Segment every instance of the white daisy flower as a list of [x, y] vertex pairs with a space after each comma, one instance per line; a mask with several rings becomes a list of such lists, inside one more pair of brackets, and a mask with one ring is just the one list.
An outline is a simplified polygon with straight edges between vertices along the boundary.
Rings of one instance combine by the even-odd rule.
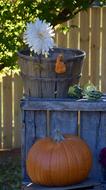
[[53, 38], [55, 34], [54, 33], [53, 27], [49, 24], [51, 23], [47, 23], [44, 21], [37, 19], [33, 24], [32, 22], [27, 24], [26, 30], [24, 34], [24, 41], [30, 48], [32, 50], [39, 55], [39, 54], [43, 54], [44, 55], [48, 54], [49, 50], [53, 48], [54, 44], [54, 42]]

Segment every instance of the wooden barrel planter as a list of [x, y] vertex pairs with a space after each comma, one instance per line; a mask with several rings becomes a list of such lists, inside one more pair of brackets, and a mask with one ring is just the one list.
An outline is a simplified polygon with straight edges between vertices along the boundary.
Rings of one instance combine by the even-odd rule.
[[[29, 50], [23, 50], [18, 53], [19, 59], [19, 64], [21, 68], [21, 74], [23, 79], [24, 89], [24, 93], [26, 97], [28, 96], [44, 98], [66, 98], [68, 93], [68, 89], [70, 85], [78, 84], [81, 76], [82, 67], [85, 55], [85, 52], [77, 49], [61, 48], [54, 48], [54, 50], [52, 50], [47, 58], [46, 58], [42, 56], [39, 60], [39, 56], [35, 55], [31, 55]], [[66, 72], [62, 74], [57, 74], [55, 71], [55, 65], [58, 54], [62, 54], [64, 58], [64, 62], [66, 65]]]

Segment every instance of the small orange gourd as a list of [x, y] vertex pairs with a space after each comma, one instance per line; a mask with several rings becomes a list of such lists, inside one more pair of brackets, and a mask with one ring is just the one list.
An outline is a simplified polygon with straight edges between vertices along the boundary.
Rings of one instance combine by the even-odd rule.
[[28, 154], [26, 165], [27, 167], [27, 172], [32, 181], [32, 182], [43, 185], [50, 186], [63, 186], [77, 183], [83, 181], [88, 175], [92, 165], [92, 157], [91, 152], [88, 146], [83, 140], [76, 136], [68, 135], [66, 135], [63, 139], [63, 136], [59, 137], [60, 138], [56, 137], [53, 141], [53, 139], [48, 137], [38, 140], [31, 148]]
[[55, 72], [59, 74], [67, 72], [66, 71], [66, 64], [64, 64], [63, 57], [63, 55], [61, 54], [59, 54], [56, 60], [55, 68]]

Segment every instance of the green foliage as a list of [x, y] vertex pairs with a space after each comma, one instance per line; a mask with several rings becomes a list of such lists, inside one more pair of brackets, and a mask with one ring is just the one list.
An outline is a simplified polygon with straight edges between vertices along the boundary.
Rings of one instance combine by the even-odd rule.
[[20, 190], [21, 188], [22, 177], [21, 176], [21, 163], [20, 158], [17, 157], [17, 159], [15, 158], [10, 157], [4, 161], [0, 163], [0, 190], [8, 189], [9, 190]]
[[96, 100], [100, 99], [103, 94], [103, 93], [98, 90], [97, 91], [96, 85], [95, 87], [92, 83], [90, 84], [86, 84], [84, 87], [83, 94], [86, 99], [91, 100]]
[[[39, 0], [41, 1], [36, 1], [37, 6], [36, 6], [38, 10], [37, 15], [40, 19], [44, 19], [48, 22], [49, 22], [54, 26], [55, 26], [71, 19], [79, 12], [83, 10], [87, 10], [95, 1], [93, 0], [61, 0], [63, 1], [58, 0], [54, 1], [55, 0]], [[97, 4], [98, 3], [101, 5], [106, 2], [106, 0], [97, 0]]]
[[82, 93], [83, 91], [81, 87], [77, 85], [73, 85], [75, 86], [70, 86], [68, 91], [68, 95], [72, 98], [77, 98], [78, 99], [82, 98]]
[[6, 64], [4, 65], [6, 66], [10, 66], [13, 68], [14, 64], [15, 66], [17, 56], [17, 52], [23, 45], [22, 38], [22, 34], [24, 30], [26, 23], [32, 19], [33, 21], [33, 17], [31, 13], [30, 12], [30, 7], [29, 9], [27, 2], [29, 1], [25, 1], [25, 3], [24, 3], [19, 0], [15, 1], [5, 0], [0, 0], [0, 14], [1, 12], [0, 19], [0, 61], [1, 59], [0, 63]]
[[[22, 39], [22, 35], [25, 29], [26, 23], [35, 20], [35, 18], [39, 17], [39, 18], [44, 20], [44, 19], [48, 22], [49, 22], [54, 26], [61, 24], [66, 21], [73, 18], [76, 14], [82, 10], [87, 10], [94, 0], [61, 0], [63, 1], [57, 0], [28, 0], [0, 0], [0, 64], [4, 64], [5, 67], [9, 67], [14, 68], [14, 65], [16, 65], [17, 55], [17, 51], [22, 48], [24, 47], [24, 45]], [[99, 4], [101, 2], [105, 2], [105, 0], [100, 1], [98, 0]], [[65, 27], [65, 31], [67, 30]], [[2, 68], [0, 65], [0, 69]]]
[[83, 85], [85, 86], [82, 88], [78, 85], [74, 85], [69, 87], [68, 91], [68, 95], [72, 98], [77, 99], [84, 98], [88, 100], [99, 100], [103, 94], [101, 91], [97, 90], [96, 85], [95, 87], [92, 83], [90, 84]]
[[94, 91], [87, 91], [85, 95], [85, 99], [86, 98], [89, 100], [96, 100], [100, 99], [103, 94], [102, 92], [96, 90]]

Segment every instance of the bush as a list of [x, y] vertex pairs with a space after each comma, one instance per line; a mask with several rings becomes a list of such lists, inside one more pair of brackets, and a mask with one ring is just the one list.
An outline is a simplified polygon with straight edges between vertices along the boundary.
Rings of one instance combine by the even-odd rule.
[[1, 14], [0, 19], [0, 58], [1, 62], [0, 63], [4, 64], [4, 66], [10, 66], [13, 68], [16, 63], [17, 53], [17, 52], [23, 45], [22, 38], [22, 34], [24, 30], [26, 23], [27, 22], [33, 18], [31, 11], [31, 4], [29, 8], [28, 2], [30, 1], [25, 1], [24, 3], [20, 0], [13, 1], [7, 0], [0, 0], [0, 10]]

